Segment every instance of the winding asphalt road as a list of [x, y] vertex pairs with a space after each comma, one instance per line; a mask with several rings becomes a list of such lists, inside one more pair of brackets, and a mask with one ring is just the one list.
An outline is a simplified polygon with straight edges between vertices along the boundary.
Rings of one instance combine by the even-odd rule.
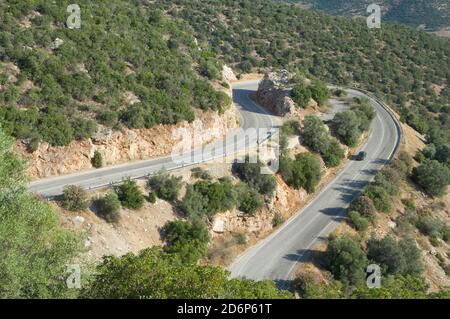
[[258, 141], [262, 141], [280, 125], [280, 118], [269, 114], [262, 108], [254, 103], [250, 98], [250, 94], [256, 90], [258, 82], [251, 81], [238, 83], [233, 86], [233, 100], [241, 116], [241, 128], [245, 130], [253, 128], [262, 129], [257, 136], [242, 134], [242, 130], [230, 131], [225, 138], [216, 141], [202, 147], [198, 147], [192, 151], [187, 151], [174, 157], [170, 155], [156, 159], [130, 162], [125, 164], [107, 167], [95, 170], [88, 170], [73, 174], [42, 179], [31, 182], [28, 188], [30, 192], [51, 198], [61, 195], [64, 187], [68, 185], [77, 185], [89, 190], [96, 189], [120, 182], [125, 177], [140, 178], [163, 169], [172, 170], [201, 162], [208, 162], [214, 160], [223, 161], [225, 156], [250, 149], [256, 146]]
[[[258, 280], [268, 279], [276, 281], [279, 288], [288, 288], [297, 264], [307, 259], [317, 243], [325, 238], [342, 220], [350, 203], [359, 195], [364, 186], [368, 184], [382, 167], [388, 163], [400, 143], [401, 129], [385, 108], [376, 99], [368, 98], [377, 112], [377, 116], [372, 125], [370, 135], [365, 145], [360, 148], [369, 154], [364, 161], [350, 161], [334, 180], [330, 183], [305, 207], [285, 223], [282, 227], [265, 239], [243, 253], [229, 268], [233, 277], [243, 277]], [[360, 91], [348, 90], [348, 96], [368, 97]]]
[[[366, 143], [361, 149], [366, 151], [368, 155], [365, 161], [350, 161], [334, 180], [319, 193], [314, 200], [296, 214], [274, 233], [258, 244], [245, 251], [229, 268], [233, 277], [245, 277], [258, 280], [267, 279], [275, 280], [281, 288], [287, 288], [297, 263], [301, 262], [307, 258], [317, 242], [324, 238], [335, 228], [345, 215], [347, 206], [373, 178], [378, 171], [390, 160], [400, 142], [401, 129], [379, 101], [369, 98], [378, 115], [372, 125], [370, 135]], [[257, 144], [256, 139], [249, 139], [234, 131], [228, 138], [216, 141], [202, 148], [178, 156], [176, 161], [170, 156], [144, 161], [139, 161], [57, 177], [38, 180], [29, 184], [29, 191], [48, 197], [59, 196], [66, 185], [78, 185], [88, 189], [93, 189], [119, 182], [125, 177], [140, 178], [164, 168], [171, 170], [192, 164], [193, 160], [205, 162], [232, 154]], [[233, 85], [233, 100], [241, 115], [241, 128], [266, 128], [273, 132], [281, 123], [279, 118], [268, 113], [248, 97], [257, 89], [258, 81], [251, 81]], [[348, 90], [349, 96], [368, 97], [363, 92]], [[211, 151], [203, 155], [206, 147]], [[260, 142], [265, 136], [258, 136]], [[200, 155], [200, 161], [196, 156]]]

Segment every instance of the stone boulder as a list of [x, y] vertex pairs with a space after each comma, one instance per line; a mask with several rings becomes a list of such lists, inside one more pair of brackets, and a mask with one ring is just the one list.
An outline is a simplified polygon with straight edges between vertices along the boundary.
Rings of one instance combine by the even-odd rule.
[[288, 87], [292, 80], [292, 76], [287, 70], [283, 70], [275, 73], [266, 73], [263, 79], [260, 83], [256, 95], [256, 99], [258, 103], [280, 116], [288, 116], [296, 113], [296, 107], [294, 102], [291, 97], [291, 89]]

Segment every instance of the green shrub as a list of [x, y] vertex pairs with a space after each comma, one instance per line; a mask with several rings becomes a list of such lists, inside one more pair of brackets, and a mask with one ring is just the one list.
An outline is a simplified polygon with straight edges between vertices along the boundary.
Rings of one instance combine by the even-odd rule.
[[350, 285], [359, 286], [365, 282], [365, 268], [368, 263], [365, 253], [361, 248], [358, 243], [350, 239], [342, 237], [337, 237], [330, 240], [325, 257], [326, 267], [333, 275], [337, 279], [342, 281], [346, 286]]
[[177, 177], [170, 175], [165, 171], [160, 171], [155, 175], [150, 177], [148, 181], [149, 186], [153, 189], [159, 198], [169, 201], [173, 201], [177, 199], [179, 191], [181, 187], [181, 183], [182, 179], [181, 177]]
[[247, 239], [246, 235], [242, 233], [238, 233], [235, 237], [236, 243], [239, 245], [245, 245], [247, 243]]
[[308, 106], [309, 102], [311, 99], [311, 92], [308, 87], [301, 83], [297, 83], [293, 88], [291, 94], [292, 92], [292, 97], [297, 106], [301, 108], [305, 108]]
[[335, 167], [339, 165], [342, 161], [342, 160], [345, 156], [345, 152], [344, 151], [341, 147], [338, 141], [334, 139], [330, 139], [328, 146], [325, 151], [321, 154], [325, 164], [328, 167]]
[[333, 120], [333, 126], [338, 136], [342, 141], [345, 144], [351, 147], [356, 146], [359, 139], [362, 133], [360, 128], [361, 122], [356, 113], [350, 110], [344, 111], [336, 114]]
[[96, 150], [95, 152], [94, 150], [94, 155], [91, 160], [91, 163], [94, 168], [101, 168], [103, 165], [103, 161], [102, 156], [100, 152]]
[[97, 214], [108, 222], [111, 223], [118, 223], [120, 220], [120, 215], [121, 203], [116, 193], [114, 192], [108, 192], [105, 196], [98, 199], [94, 202], [97, 212]]
[[259, 193], [252, 189], [247, 186], [241, 186], [238, 191], [239, 193], [239, 198], [238, 196], [239, 204], [239, 210], [249, 215], [254, 215], [258, 209], [264, 206], [264, 201], [262, 197]]
[[413, 169], [412, 177], [415, 182], [416, 183], [423, 188], [425, 192], [432, 196], [440, 197], [446, 194], [448, 186], [450, 182], [450, 169], [443, 164], [435, 160], [428, 160], [423, 163], [417, 167]]
[[443, 234], [444, 228], [445, 227], [443, 223], [443, 222], [436, 218], [434, 218], [428, 215], [424, 216], [420, 216], [417, 221], [416, 226], [422, 234], [423, 234], [432, 238], [441, 238]]
[[286, 157], [282, 157], [280, 161], [280, 172], [283, 178], [287, 184], [297, 189], [303, 188], [309, 193], [315, 192], [315, 188], [320, 181], [321, 176], [321, 172], [320, 161], [315, 157], [311, 154], [307, 153], [302, 153], [297, 155], [294, 161]]
[[261, 169], [263, 168], [263, 164], [258, 160], [257, 163], [250, 163], [249, 157], [247, 156], [244, 163], [233, 163], [233, 173], [237, 175], [240, 179], [261, 194], [266, 196], [272, 197], [276, 189], [276, 181], [274, 176], [270, 174], [262, 174]]
[[311, 93], [311, 97], [317, 102], [319, 106], [324, 106], [331, 95], [330, 91], [324, 83], [320, 81], [315, 81], [309, 88], [309, 89]]
[[150, 191], [148, 195], [148, 201], [153, 204], [157, 203], [156, 202], [157, 197], [155, 192], [151, 191]]
[[365, 218], [371, 221], [373, 221], [375, 217], [376, 211], [376, 209], [374, 205], [372, 200], [368, 197], [364, 195], [363, 195], [354, 200], [350, 206], [349, 211], [355, 211]]
[[69, 185], [64, 188], [63, 193], [63, 198], [61, 203], [62, 207], [68, 210], [73, 211], [79, 211], [86, 210], [89, 206], [89, 201], [87, 192], [81, 187], [73, 185]]
[[211, 174], [207, 171], [199, 167], [195, 167], [191, 169], [192, 175], [195, 179], [196, 178], [207, 180], [212, 180], [212, 178]]
[[191, 222], [178, 220], [167, 222], [164, 226], [164, 239], [166, 243], [166, 252], [173, 254], [177, 254], [184, 263], [195, 263], [199, 259], [205, 256], [206, 254], [209, 241], [209, 235], [206, 226], [198, 220]]
[[381, 265], [386, 274], [394, 274], [418, 276], [420, 275], [423, 269], [421, 262], [421, 253], [414, 240], [414, 239], [408, 237], [397, 242], [392, 236], [388, 235], [381, 239], [377, 239], [373, 237], [367, 242], [367, 255], [370, 260]]
[[116, 187], [115, 190], [121, 203], [123, 207], [131, 209], [137, 209], [141, 208], [144, 204], [144, 197], [139, 187], [135, 181], [131, 180], [131, 178], [127, 178], [123, 180], [122, 184]]
[[366, 230], [367, 230], [368, 226], [369, 226], [369, 222], [366, 218], [362, 217], [359, 213], [355, 211], [351, 211], [348, 216], [352, 224], [356, 229], [357, 230], [362, 232]]
[[391, 199], [389, 195], [385, 189], [379, 186], [371, 185], [372, 186], [368, 186], [364, 191], [364, 194], [372, 200], [374, 205], [379, 212], [384, 212], [386, 213], [390, 211], [391, 207]]

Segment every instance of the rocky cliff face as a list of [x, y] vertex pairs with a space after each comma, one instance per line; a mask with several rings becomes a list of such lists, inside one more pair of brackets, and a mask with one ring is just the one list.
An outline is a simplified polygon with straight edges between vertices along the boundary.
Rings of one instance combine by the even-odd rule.
[[[100, 128], [92, 138], [81, 141], [73, 141], [68, 146], [60, 147], [54, 147], [42, 142], [37, 151], [31, 154], [27, 153], [25, 145], [21, 142], [17, 142], [17, 148], [28, 161], [28, 174], [31, 179], [41, 178], [71, 173], [82, 170], [92, 168], [91, 159], [96, 150], [101, 153], [104, 165], [113, 165], [135, 160], [143, 160], [170, 154], [180, 140], [172, 136], [177, 129], [185, 128], [193, 132], [194, 128], [194, 123], [183, 122], [177, 125], [158, 125], [150, 129], [124, 129], [118, 132], [107, 128]], [[203, 128], [202, 141], [206, 143], [222, 136], [230, 129], [237, 127], [239, 116], [235, 108], [231, 107], [222, 115], [212, 112], [198, 112], [197, 117], [202, 123]]]

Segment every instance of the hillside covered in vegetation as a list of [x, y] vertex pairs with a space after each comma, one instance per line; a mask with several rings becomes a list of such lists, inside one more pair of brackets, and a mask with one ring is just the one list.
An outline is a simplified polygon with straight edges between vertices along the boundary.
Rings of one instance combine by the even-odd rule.
[[185, 22], [166, 18], [151, 5], [138, 1], [125, 2], [116, 0], [107, 2], [78, 1], [81, 11], [81, 28], [69, 29], [66, 24], [69, 15], [66, 11], [70, 2], [66, 1], [9, 1], [0, 3], [0, 103], [0, 122], [6, 132], [18, 138], [27, 140], [32, 149], [42, 140], [54, 145], [67, 145], [71, 140], [89, 138], [95, 131], [98, 123], [114, 128], [124, 125], [131, 128], [149, 128], [159, 123], [173, 124], [183, 120], [192, 121], [195, 117], [193, 107], [205, 110], [223, 110], [230, 102], [225, 94], [214, 89], [208, 80], [220, 79], [221, 65], [207, 49], [199, 48], [189, 27]]

